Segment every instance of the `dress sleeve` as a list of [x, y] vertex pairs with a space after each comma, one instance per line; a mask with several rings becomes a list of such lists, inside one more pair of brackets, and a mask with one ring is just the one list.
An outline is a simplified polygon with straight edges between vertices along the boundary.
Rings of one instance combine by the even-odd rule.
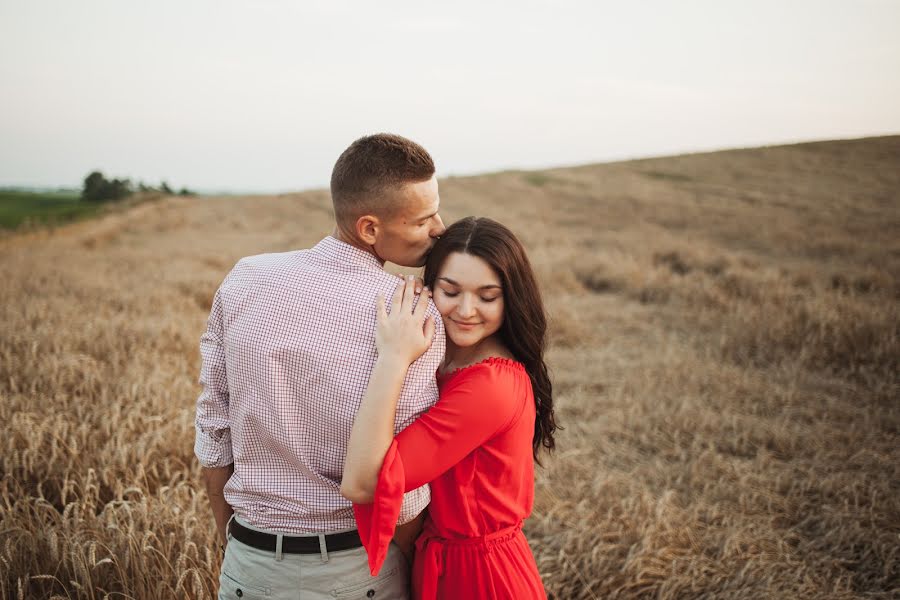
[[373, 502], [368, 504], [354, 504], [354, 511], [360, 536], [367, 551], [372, 575], [377, 575], [386, 556], [396, 525], [404, 492], [414, 489], [437, 478], [493, 436], [507, 428], [521, 411], [521, 399], [526, 396], [516, 391], [528, 379], [522, 370], [494, 361], [489, 361], [468, 368], [447, 383], [434, 407], [395, 437], [384, 458], [375, 491]]

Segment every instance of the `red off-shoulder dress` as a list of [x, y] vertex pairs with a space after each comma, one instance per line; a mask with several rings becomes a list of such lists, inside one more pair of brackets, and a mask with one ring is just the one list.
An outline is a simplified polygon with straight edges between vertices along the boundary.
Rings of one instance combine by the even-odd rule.
[[367, 552], [372, 575], [378, 574], [395, 530], [403, 493], [430, 482], [432, 497], [422, 534], [418, 537], [412, 576], [413, 597], [424, 599], [542, 599], [546, 597], [533, 555], [520, 527], [532, 511], [534, 491], [532, 446], [535, 418], [535, 404], [530, 380], [521, 362], [495, 357], [439, 377], [440, 398], [434, 407], [395, 437], [383, 461], [373, 503], [354, 506], [358, 529]]

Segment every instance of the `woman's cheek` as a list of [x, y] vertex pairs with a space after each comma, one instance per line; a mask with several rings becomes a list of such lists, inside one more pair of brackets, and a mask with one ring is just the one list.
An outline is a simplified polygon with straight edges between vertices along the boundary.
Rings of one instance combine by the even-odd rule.
[[489, 305], [490, 309], [486, 311], [485, 315], [489, 315], [490, 323], [492, 331], [498, 330], [502, 324], [504, 314], [502, 301], [498, 300]]
[[435, 294], [432, 299], [438, 311], [445, 320], [450, 312], [452, 311], [452, 303], [447, 300], [442, 294]]

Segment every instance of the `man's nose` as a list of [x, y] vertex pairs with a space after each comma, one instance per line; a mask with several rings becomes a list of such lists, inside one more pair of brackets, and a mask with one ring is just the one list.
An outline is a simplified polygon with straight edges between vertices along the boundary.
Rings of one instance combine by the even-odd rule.
[[435, 217], [436, 221], [436, 225], [434, 229], [433, 229], [431, 233], [431, 237], [440, 237], [446, 231], [446, 227], [445, 227], [441, 218], [438, 213]]

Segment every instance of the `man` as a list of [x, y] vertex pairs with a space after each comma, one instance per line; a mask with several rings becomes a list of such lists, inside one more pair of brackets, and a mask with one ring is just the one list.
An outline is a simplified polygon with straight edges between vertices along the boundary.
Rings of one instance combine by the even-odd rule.
[[[200, 380], [204, 388], [197, 402], [195, 452], [201, 464], [215, 520], [225, 548], [220, 581], [219, 598], [405, 598], [408, 594], [408, 563], [401, 546], [410, 546], [421, 525], [419, 515], [431, 499], [426, 485], [405, 497], [397, 538], [377, 579], [369, 575], [366, 555], [357, 534], [351, 506], [339, 493], [347, 440], [375, 359], [376, 296], [393, 294], [398, 278], [383, 271], [385, 260], [404, 266], [421, 266], [444, 226], [438, 213], [439, 197], [433, 161], [423, 147], [398, 135], [380, 134], [360, 138], [343, 152], [332, 171], [331, 188], [336, 224], [333, 233], [309, 250], [245, 257], [231, 270], [215, 294], [206, 332], [201, 337], [202, 366]], [[411, 366], [398, 407], [395, 427], [399, 432], [439, 398], [434, 375], [444, 355], [445, 334], [439, 317], [432, 347]], [[432, 303], [428, 314], [440, 317]]]

